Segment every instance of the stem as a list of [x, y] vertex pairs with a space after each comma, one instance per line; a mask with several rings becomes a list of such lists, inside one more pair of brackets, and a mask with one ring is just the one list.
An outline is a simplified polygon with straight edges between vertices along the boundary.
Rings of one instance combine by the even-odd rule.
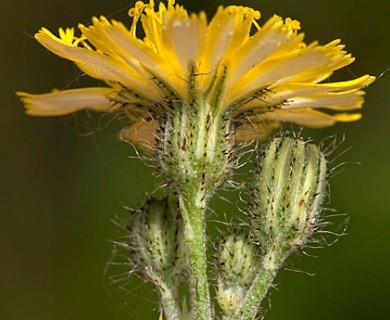
[[196, 204], [193, 196], [180, 196], [180, 205], [184, 222], [184, 231], [189, 263], [191, 273], [190, 287], [193, 309], [193, 319], [206, 320], [212, 319], [211, 305], [207, 274], [207, 263], [205, 239], [205, 230], [204, 205]]
[[240, 306], [237, 311], [233, 316], [225, 318], [227, 320], [243, 320], [254, 319], [260, 307], [262, 301], [265, 297], [286, 257], [288, 256], [289, 250], [284, 249], [276, 240], [270, 247], [271, 248], [265, 256], [259, 271]]

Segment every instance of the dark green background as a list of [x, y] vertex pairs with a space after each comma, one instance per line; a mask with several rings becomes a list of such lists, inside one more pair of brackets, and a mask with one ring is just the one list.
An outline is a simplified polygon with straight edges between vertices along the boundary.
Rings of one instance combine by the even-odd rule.
[[[54, 56], [38, 45], [32, 36], [42, 25], [54, 31], [61, 26], [76, 26], [78, 22], [87, 23], [93, 15], [110, 15], [117, 19], [125, 19], [129, 2], [125, 0], [72, 0], [64, 1], [34, 0], [0, 0], [0, 41], [1, 146], [0, 151], [1, 184], [0, 203], [0, 318], [9, 320], [84, 319], [158, 319], [157, 300], [149, 287], [132, 277], [126, 284], [127, 292], [121, 291], [117, 285], [111, 285], [104, 272], [105, 265], [111, 255], [111, 240], [119, 239], [124, 233], [110, 221], [116, 216], [126, 217], [122, 205], [133, 205], [142, 199], [153, 183], [150, 169], [144, 167], [139, 160], [128, 158], [134, 154], [131, 147], [115, 139], [116, 124], [110, 124], [107, 129], [97, 130], [110, 122], [110, 118], [98, 118], [85, 114], [63, 118], [32, 118], [25, 115], [21, 104], [15, 97], [14, 90], [42, 93], [57, 88], [84, 86], [85, 80], [76, 78], [79, 74], [73, 65]], [[352, 147], [339, 161], [361, 162], [361, 165], [349, 164], [332, 181], [331, 207], [350, 216], [348, 234], [332, 247], [309, 252], [319, 258], [302, 256], [292, 259], [290, 267], [317, 274], [313, 276], [284, 270], [278, 279], [278, 290], [272, 289], [272, 308], [268, 308], [266, 319], [332, 320], [388, 319], [390, 260], [389, 240], [390, 220], [390, 128], [390, 74], [386, 73], [368, 89], [363, 120], [347, 125], [341, 124], [325, 130], [305, 132], [319, 139], [336, 133], [341, 137], [345, 132], [346, 140], [339, 151]], [[250, 5], [262, 11], [263, 21], [274, 13], [295, 18], [301, 21], [308, 42], [318, 38], [321, 44], [340, 37], [357, 59], [356, 63], [331, 79], [347, 79], [367, 73], [378, 76], [390, 66], [390, 0], [268, 1], [236, 0], [234, 4]], [[206, 10], [210, 16], [216, 9], [219, 1], [182, 1], [188, 8], [195, 11]], [[219, 210], [232, 212], [227, 205]], [[233, 1], [220, 1], [226, 5]]]

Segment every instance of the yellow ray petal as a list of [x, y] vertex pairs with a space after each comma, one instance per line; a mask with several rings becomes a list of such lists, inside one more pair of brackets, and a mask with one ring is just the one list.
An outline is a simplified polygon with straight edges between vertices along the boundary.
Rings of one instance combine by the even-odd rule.
[[180, 67], [179, 77], [183, 77], [187, 76], [189, 63], [198, 61], [200, 49], [203, 45], [205, 38], [205, 34], [207, 23], [205, 15], [201, 13], [199, 16], [192, 14], [188, 17], [187, 11], [179, 10], [180, 6], [170, 15], [167, 14], [163, 16], [163, 22], [165, 26], [162, 30], [162, 39], [167, 53], [166, 60], [172, 63], [177, 63]]
[[[275, 107], [289, 107], [298, 106], [297, 102], [305, 98], [307, 102], [312, 101], [312, 105], [300, 106], [301, 107], [324, 107], [334, 109], [338, 109], [334, 104], [332, 107], [331, 99], [345, 95], [350, 98], [350, 104], [345, 98], [339, 109], [347, 110], [360, 108], [363, 101], [362, 92], [358, 90], [365, 87], [374, 81], [376, 78], [366, 75], [353, 80], [340, 82], [318, 84], [306, 83], [289, 83], [277, 87], [271, 90], [265, 90], [263, 94], [257, 95], [255, 99], [243, 105], [238, 106], [235, 110], [236, 113], [242, 113], [249, 110], [255, 110], [259, 112]], [[322, 102], [318, 102], [315, 100], [322, 100]], [[292, 100], [296, 103], [291, 104]]]
[[162, 57], [151, 48], [147, 46], [137, 38], [133, 36], [131, 32], [121, 23], [114, 20], [110, 22], [104, 17], [93, 18], [93, 26], [87, 27], [80, 25], [78, 25], [87, 39], [96, 46], [96, 48], [105, 52], [109, 52], [112, 57], [119, 57], [125, 61], [139, 72], [140, 72], [140, 65], [146, 65], [154, 71], [160, 73], [165, 72], [172, 73], [172, 71]]
[[336, 92], [328, 93], [320, 95], [312, 95], [304, 97], [295, 97], [287, 101], [280, 106], [280, 110], [291, 110], [296, 109], [315, 108], [313, 109], [322, 108], [326, 108], [336, 110], [344, 110], [344, 111], [357, 109], [361, 108], [364, 100], [363, 98], [364, 92], [362, 91], [357, 91], [353, 91], [341, 92]]
[[312, 82], [321, 76], [330, 73], [335, 70], [353, 62], [352, 58], [342, 50], [342, 46], [337, 46], [337, 42], [333, 42], [325, 46], [319, 46], [315, 43], [305, 48], [293, 51], [289, 54], [285, 54], [281, 56], [276, 56], [256, 66], [238, 81], [236, 85], [231, 89], [229, 97], [240, 96], [248, 92], [261, 88], [265, 88], [272, 89], [287, 82]]
[[247, 7], [237, 6], [229, 6], [225, 8], [220, 6], [207, 28], [207, 32], [205, 45], [200, 56], [201, 66], [200, 72], [205, 73], [212, 73], [217, 65], [223, 60], [229, 60], [231, 55], [244, 43], [248, 40], [251, 27], [258, 24], [254, 22], [260, 18], [260, 12]]
[[276, 55], [281, 55], [284, 53], [288, 53], [299, 48], [302, 43], [303, 38], [303, 34], [298, 35], [294, 32], [286, 28], [282, 19], [278, 16], [274, 16], [266, 22], [259, 31], [238, 49], [232, 58], [231, 68], [232, 66], [231, 83], [234, 84], [241, 77], [253, 68], [268, 58], [271, 58]]
[[27, 114], [37, 116], [60, 116], [65, 115], [84, 109], [90, 109], [94, 111], [105, 112], [111, 112], [117, 110], [121, 105], [116, 104], [112, 99], [117, 93], [113, 88], [82, 88], [84, 89], [59, 90], [55, 90], [51, 93], [43, 94], [30, 94], [23, 92], [17, 92], [17, 94], [25, 105], [26, 111]]
[[337, 122], [349, 122], [358, 120], [361, 118], [361, 114], [357, 113], [338, 113], [334, 115], [330, 115], [319, 111], [308, 109], [302, 110], [291, 110], [287, 111], [281, 110], [270, 112], [260, 115], [258, 119], [263, 119], [276, 121], [281, 122], [292, 122], [299, 125], [308, 127], [313, 128], [320, 128], [327, 127], [333, 125]]
[[68, 44], [56, 37], [46, 29], [42, 27], [41, 31], [34, 36], [39, 42], [49, 50], [61, 57], [76, 62], [82, 66], [83, 70], [87, 71], [89, 75], [97, 78], [121, 83], [123, 85], [132, 89], [137, 92], [141, 92], [147, 95], [150, 91], [152, 98], [154, 90], [150, 82], [148, 83], [145, 78], [141, 76], [124, 61], [114, 57], [110, 57], [101, 53], [83, 48], [75, 47]]

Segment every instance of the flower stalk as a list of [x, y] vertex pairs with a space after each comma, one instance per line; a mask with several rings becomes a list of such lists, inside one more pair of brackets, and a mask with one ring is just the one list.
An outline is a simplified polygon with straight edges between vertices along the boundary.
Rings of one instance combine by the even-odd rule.
[[192, 312], [192, 319], [209, 320], [213, 319], [208, 280], [207, 269], [206, 240], [205, 212], [204, 207], [198, 205], [194, 203], [193, 199], [190, 195], [189, 197], [180, 197], [180, 205], [183, 217], [184, 225], [184, 238], [188, 254], [187, 255], [190, 273], [190, 289]]

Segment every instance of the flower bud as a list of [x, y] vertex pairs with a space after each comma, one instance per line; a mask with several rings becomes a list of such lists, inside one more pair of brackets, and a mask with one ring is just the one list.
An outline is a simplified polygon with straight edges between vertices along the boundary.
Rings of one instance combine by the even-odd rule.
[[162, 281], [170, 283], [176, 283], [178, 286], [178, 281], [183, 275], [183, 269], [185, 261], [185, 252], [183, 248], [183, 239], [182, 222], [177, 201], [170, 198], [164, 198], [160, 200], [151, 198], [138, 210], [132, 218], [128, 227], [130, 234], [129, 249], [130, 247], [130, 259], [139, 275], [147, 280], [157, 283]]
[[[199, 202], [204, 202], [212, 196], [220, 186], [224, 184], [232, 175], [232, 170], [235, 164], [234, 141], [234, 131], [231, 116], [228, 112], [224, 113], [214, 109], [208, 102], [196, 98], [192, 103], [177, 103], [161, 123], [161, 136], [158, 140], [157, 149], [158, 168], [160, 174], [168, 184], [178, 192], [184, 194], [196, 193], [193, 197]], [[197, 78], [194, 73], [191, 78]]]
[[231, 234], [221, 242], [218, 248], [217, 258], [218, 268], [218, 286], [217, 299], [223, 313], [228, 316], [232, 315], [237, 309], [244, 298], [247, 290], [260, 268], [260, 253], [257, 245], [251, 243], [247, 234], [241, 231], [238, 231]]
[[273, 139], [260, 158], [255, 178], [251, 211], [251, 226], [254, 237], [265, 250], [276, 243], [280, 246], [292, 250], [302, 246], [316, 229], [321, 211], [324, 198], [327, 192], [327, 162], [323, 154], [316, 145], [297, 139], [283, 137]]

